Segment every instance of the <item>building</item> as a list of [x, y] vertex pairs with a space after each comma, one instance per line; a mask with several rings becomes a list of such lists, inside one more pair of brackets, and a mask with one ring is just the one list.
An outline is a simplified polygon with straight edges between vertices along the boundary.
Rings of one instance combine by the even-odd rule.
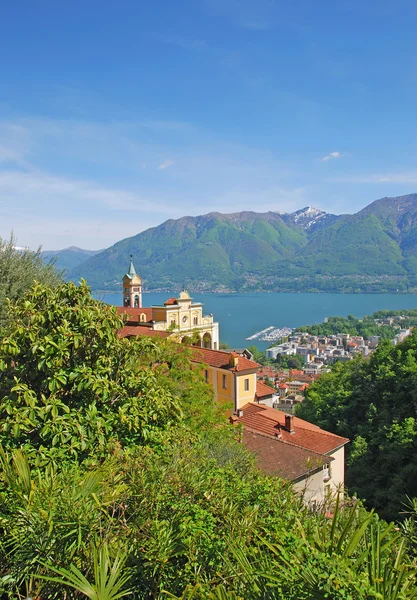
[[243, 426], [242, 442], [255, 456], [259, 468], [268, 474], [282, 477], [290, 481], [295, 489], [309, 505], [316, 506], [322, 504], [339, 490], [343, 492], [344, 480], [344, 447], [350, 440], [330, 433], [308, 422], [278, 410], [253, 403], [247, 403], [232, 418], [232, 422]]
[[216, 400], [224, 404], [228, 404], [233, 411], [237, 411], [249, 402], [264, 403], [271, 406], [277, 397], [274, 390], [257, 379], [259, 364], [237, 353], [201, 348], [193, 348], [192, 362], [199, 365], [202, 370], [205, 380], [213, 387]]
[[295, 355], [297, 350], [297, 343], [285, 343], [268, 349], [265, 352], [266, 359], [267, 358], [275, 360], [279, 355], [286, 356], [291, 355]]
[[290, 394], [303, 393], [305, 392], [306, 388], [308, 388], [309, 384], [296, 380], [292, 380], [287, 382], [288, 393]]
[[125, 326], [119, 334], [123, 337], [144, 334], [143, 328], [154, 331], [166, 332], [177, 337], [180, 342], [192, 342], [196, 345], [211, 349], [217, 349], [219, 345], [219, 325], [214, 320], [213, 315], [203, 315], [203, 304], [193, 301], [189, 294], [184, 290], [180, 293], [178, 298], [172, 297], [166, 300], [163, 305], [146, 308], [142, 307], [142, 280], [137, 273], [131, 256], [129, 269], [123, 278], [123, 306], [117, 308], [118, 313], [125, 318]]
[[278, 401], [279, 397], [275, 389], [258, 380], [257, 385], [255, 396], [255, 402], [266, 406], [273, 407], [276, 403]]
[[284, 412], [293, 413], [296, 406], [304, 401], [304, 396], [296, 394], [291, 394], [285, 397], [280, 397], [278, 401], [273, 404], [272, 407]]

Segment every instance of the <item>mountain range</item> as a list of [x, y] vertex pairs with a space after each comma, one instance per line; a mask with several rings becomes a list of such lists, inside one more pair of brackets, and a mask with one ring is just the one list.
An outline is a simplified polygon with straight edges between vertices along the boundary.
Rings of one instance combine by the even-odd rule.
[[53, 261], [59, 269], [62, 269], [68, 272], [91, 257], [100, 252], [100, 250], [95, 251], [93, 250], [85, 250], [75, 246], [72, 246], [65, 249], [57, 250], [43, 251], [41, 254], [46, 263]]
[[[98, 253], [77, 250], [78, 264], [68, 268], [67, 277], [75, 282], [84, 277], [94, 289], [118, 289], [123, 275], [127, 270], [130, 253], [134, 256], [135, 265], [148, 290], [176, 290], [183, 285], [191, 290], [210, 291], [329, 291], [355, 292], [417, 291], [417, 193], [405, 196], [378, 199], [354, 215], [333, 215], [312, 207], [307, 207], [290, 214], [275, 212], [262, 213], [244, 212], [230, 214], [210, 213], [206, 215], [169, 220], [160, 225], [118, 242], [109, 248]], [[69, 265], [74, 248], [57, 252], [57, 263], [60, 267], [62, 256]], [[83, 252], [91, 253], [80, 261]]]

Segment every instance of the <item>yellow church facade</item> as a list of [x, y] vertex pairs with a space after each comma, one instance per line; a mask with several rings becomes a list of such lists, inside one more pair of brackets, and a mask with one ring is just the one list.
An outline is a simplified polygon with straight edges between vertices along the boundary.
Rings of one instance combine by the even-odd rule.
[[203, 315], [203, 304], [194, 301], [184, 289], [177, 297], [171, 297], [162, 305], [154, 305], [149, 308], [142, 307], [142, 280], [136, 272], [131, 256], [129, 269], [123, 278], [123, 306], [118, 308], [119, 314], [127, 315], [126, 328], [126, 335], [128, 327], [145, 327], [156, 332], [167, 332], [177, 337], [179, 341], [186, 343], [191, 342], [195, 345], [214, 350], [219, 349], [219, 324], [215, 322], [212, 314]]

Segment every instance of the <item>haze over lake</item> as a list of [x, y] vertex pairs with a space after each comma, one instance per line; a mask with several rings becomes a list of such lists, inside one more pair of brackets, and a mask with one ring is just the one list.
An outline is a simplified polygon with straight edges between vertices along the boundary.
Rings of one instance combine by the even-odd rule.
[[[246, 338], [271, 325], [279, 327], [297, 327], [314, 323], [321, 323], [326, 317], [352, 315], [359, 318], [382, 309], [409, 309], [417, 307], [417, 294], [332, 294], [286, 293], [220, 294], [192, 294], [194, 301], [203, 302], [205, 314], [212, 313], [220, 325], [220, 339], [234, 347], [243, 347], [254, 344], [263, 349], [271, 344], [246, 340]], [[144, 293], [143, 298], [144, 307], [163, 303], [172, 293]], [[116, 306], [121, 305], [122, 294], [96, 294], [95, 297]]]

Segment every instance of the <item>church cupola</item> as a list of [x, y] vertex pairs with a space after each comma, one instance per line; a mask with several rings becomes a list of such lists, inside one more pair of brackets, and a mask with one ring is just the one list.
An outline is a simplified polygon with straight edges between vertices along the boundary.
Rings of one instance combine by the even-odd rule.
[[130, 264], [128, 272], [124, 275], [123, 280], [123, 306], [127, 307], [142, 308], [142, 280], [136, 272], [133, 262], [133, 258], [130, 254]]

